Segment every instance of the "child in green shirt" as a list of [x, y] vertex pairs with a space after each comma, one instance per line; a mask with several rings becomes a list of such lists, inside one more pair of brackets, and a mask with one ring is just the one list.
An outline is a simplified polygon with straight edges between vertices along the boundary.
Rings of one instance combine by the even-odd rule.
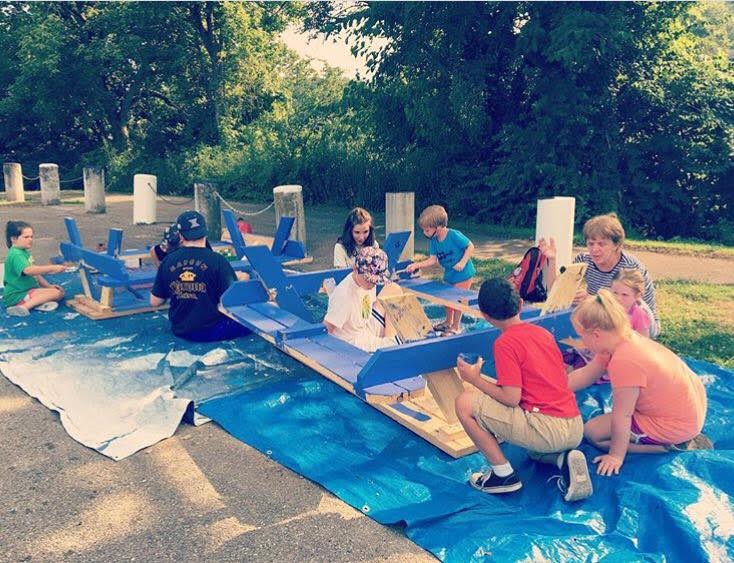
[[65, 272], [65, 265], [34, 265], [30, 252], [33, 241], [33, 229], [28, 223], [20, 221], [8, 221], [6, 228], [6, 242], [9, 249], [5, 263], [3, 301], [6, 307], [7, 314], [13, 316], [28, 316], [33, 308], [43, 311], [50, 311], [56, 309], [60, 300], [64, 298], [64, 290], [60, 286], [49, 284], [41, 275]]

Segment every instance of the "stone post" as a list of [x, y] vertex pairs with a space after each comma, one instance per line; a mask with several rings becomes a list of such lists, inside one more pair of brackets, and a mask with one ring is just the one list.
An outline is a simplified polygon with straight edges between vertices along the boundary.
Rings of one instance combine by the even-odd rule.
[[57, 164], [49, 163], [44, 163], [39, 165], [39, 179], [42, 205], [60, 205], [60, 187], [59, 168]]
[[3, 168], [6, 197], [8, 202], [24, 202], [25, 200], [24, 188], [22, 172], [22, 168], [20, 163], [4, 163]]
[[105, 179], [104, 168], [100, 167], [83, 167], [83, 174], [85, 212], [99, 214], [106, 213], [105, 188]]
[[414, 233], [415, 217], [414, 192], [389, 192], [385, 194], [386, 224], [386, 236], [393, 232], [410, 231], [411, 235], [399, 259], [400, 261], [413, 260], [414, 256]]
[[156, 222], [157, 200], [157, 178], [155, 175], [143, 174], [134, 174], [133, 224], [152, 224]]

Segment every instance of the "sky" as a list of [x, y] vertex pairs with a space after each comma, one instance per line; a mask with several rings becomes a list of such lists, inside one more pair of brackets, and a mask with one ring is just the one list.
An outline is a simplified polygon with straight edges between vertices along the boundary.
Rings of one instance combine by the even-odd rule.
[[280, 35], [287, 46], [303, 57], [312, 59], [312, 67], [321, 70], [325, 61], [331, 66], [340, 68], [344, 71], [344, 75], [349, 78], [356, 78], [358, 74], [362, 76], [366, 75], [365, 57], [354, 57], [350, 51], [350, 47], [346, 42], [346, 35], [342, 35], [335, 39], [333, 38], [326, 39], [323, 34], [319, 34], [316, 38], [309, 41], [308, 34], [299, 32], [293, 25]]

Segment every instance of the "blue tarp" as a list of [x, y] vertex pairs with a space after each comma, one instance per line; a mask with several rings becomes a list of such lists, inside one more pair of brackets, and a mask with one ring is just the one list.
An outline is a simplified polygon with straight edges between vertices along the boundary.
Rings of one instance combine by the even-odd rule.
[[[704, 362], [688, 361], [706, 384], [710, 402], [706, 430], [718, 450], [656, 456], [629, 456], [618, 478], [594, 478], [595, 496], [570, 506], [562, 501], [553, 481], [553, 468], [532, 463], [519, 448], [504, 446], [525, 487], [515, 494], [494, 497], [474, 491], [465, 482], [470, 474], [487, 463], [477, 454], [456, 461], [322, 377], [254, 336], [223, 344], [191, 344], [171, 336], [164, 313], [93, 322], [64, 308], [55, 313], [34, 313], [24, 320], [0, 316], [0, 371], [60, 414], [63, 424], [74, 438], [117, 460], [172, 434], [189, 402], [203, 402], [198, 409], [234, 435], [288, 467], [318, 483], [380, 523], [404, 526], [408, 538], [447, 561], [492, 560], [722, 561], [734, 559], [734, 440], [731, 436], [731, 422], [734, 418], [734, 373]], [[609, 388], [599, 385], [577, 395], [585, 418], [609, 408]], [[80, 289], [69, 276], [60, 278], [70, 294]], [[590, 460], [596, 453], [590, 446], [581, 447]]]
[[[532, 463], [519, 448], [505, 445], [505, 450], [523, 480], [524, 488], [515, 494], [492, 496], [475, 491], [465, 483], [471, 472], [487, 465], [479, 453], [456, 461], [309, 369], [294, 364], [286, 355], [281, 361], [291, 369], [287, 378], [273, 378], [268, 385], [203, 403], [198, 410], [218, 423], [234, 436], [321, 485], [382, 524], [404, 525], [407, 537], [446, 561], [482, 560], [623, 561], [638, 560], [671, 561], [731, 560], [734, 555], [734, 440], [731, 436], [731, 422], [734, 418], [734, 380], [731, 372], [704, 362], [688, 361], [706, 384], [710, 403], [706, 432], [715, 442], [718, 450], [654, 456], [629, 456], [619, 477], [604, 478], [593, 475], [595, 494], [590, 499], [570, 505], [563, 502], [552, 478], [553, 467]], [[595, 386], [577, 396], [585, 418], [609, 408], [609, 386]], [[590, 460], [598, 453], [586, 444], [581, 448]]]

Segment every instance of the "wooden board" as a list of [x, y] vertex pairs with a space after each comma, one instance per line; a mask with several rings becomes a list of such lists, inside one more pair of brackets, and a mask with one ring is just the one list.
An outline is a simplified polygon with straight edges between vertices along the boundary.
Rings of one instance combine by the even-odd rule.
[[569, 308], [573, 304], [573, 300], [578, 290], [585, 281], [585, 276], [587, 265], [584, 263], [577, 263], [567, 266], [564, 272], [555, 280], [547, 299], [541, 310], [541, 315]]
[[410, 342], [424, 339], [432, 330], [432, 325], [415, 295], [409, 294], [403, 294], [386, 297], [380, 297], [379, 302], [384, 309], [386, 319], [394, 329], [403, 342]]
[[462, 393], [464, 389], [463, 383], [455, 368], [451, 368], [424, 375], [425, 380], [429, 390], [440, 410], [445, 421], [451, 424], [456, 423], [458, 420], [455, 410], [455, 399]]
[[85, 295], [76, 295], [73, 299], [66, 300], [66, 305], [83, 315], [93, 320], [102, 320], [130, 315], [168, 309], [167, 303], [159, 307], [154, 307], [150, 306], [124, 310], [116, 310], [111, 307], [105, 306], [90, 298]]

